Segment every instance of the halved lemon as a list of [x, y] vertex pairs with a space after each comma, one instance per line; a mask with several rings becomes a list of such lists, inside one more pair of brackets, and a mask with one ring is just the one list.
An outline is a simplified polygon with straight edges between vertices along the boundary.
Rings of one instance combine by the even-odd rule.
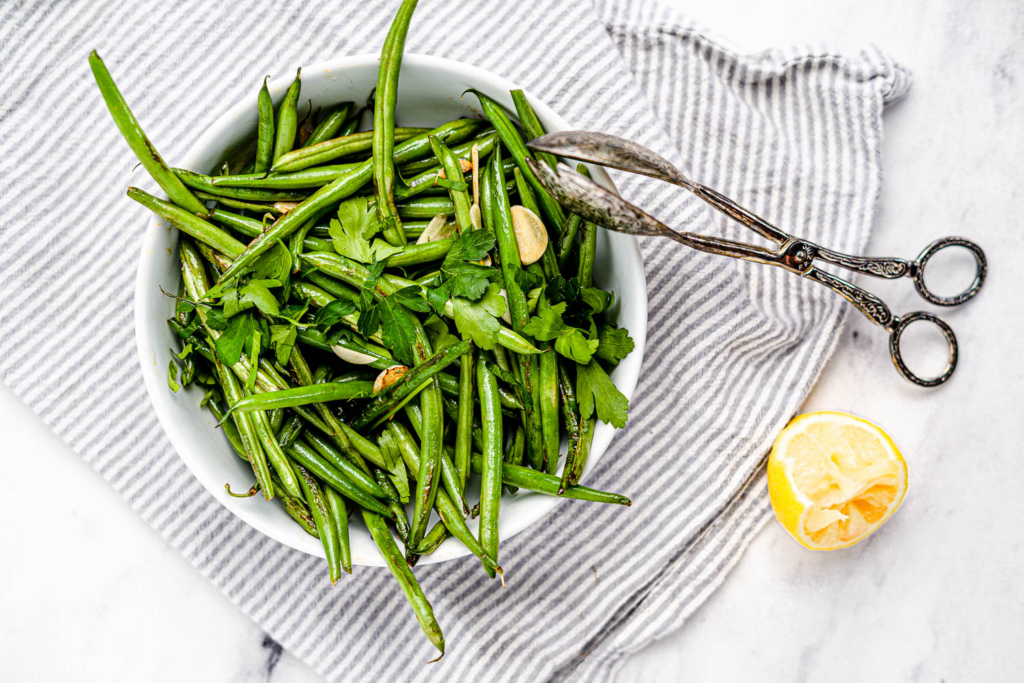
[[823, 411], [796, 416], [776, 439], [767, 464], [769, 494], [777, 520], [800, 543], [811, 550], [832, 550], [853, 545], [877, 530], [899, 507], [906, 491], [908, 479], [906, 462], [893, 441], [881, 428], [861, 418], [842, 412]]

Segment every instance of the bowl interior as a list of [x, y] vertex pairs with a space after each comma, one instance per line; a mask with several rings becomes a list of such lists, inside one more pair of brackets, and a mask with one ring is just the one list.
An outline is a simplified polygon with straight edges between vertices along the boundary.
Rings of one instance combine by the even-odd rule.
[[[323, 556], [320, 541], [304, 533], [277, 504], [268, 504], [259, 497], [238, 500], [227, 495], [223, 484], [230, 483], [235, 490], [248, 488], [254, 478], [250, 467], [233, 453], [208, 410], [199, 408], [200, 393], [192, 388], [173, 394], [166, 385], [170, 350], [179, 344], [165, 321], [173, 316], [174, 302], [159, 290], [176, 291], [181, 280], [177, 257], [177, 231], [162, 220], [153, 218], [144, 237], [136, 286], [136, 332], [139, 356], [147, 389], [160, 421], [179, 454], [207, 490], [236, 515], [265, 534], [296, 549]], [[459, 98], [468, 87], [478, 89], [514, 111], [509, 91], [517, 86], [483, 70], [450, 60], [410, 54], [403, 61], [397, 117], [400, 126], [433, 126], [461, 116], [480, 116], [475, 97]], [[637, 347], [610, 375], [621, 391], [631, 399], [638, 377], [645, 344], [647, 316], [646, 284], [639, 250], [635, 238], [599, 229], [595, 278], [600, 286], [615, 291], [617, 302], [610, 316], [620, 327], [627, 327]], [[314, 108], [345, 101], [364, 102], [376, 83], [378, 55], [355, 56], [303, 68], [301, 102], [312, 100]], [[195, 171], [209, 172], [221, 163], [227, 151], [252, 139], [257, 128], [255, 88], [251, 97], [231, 108], [202, 135], [180, 165]], [[535, 523], [562, 501], [553, 497], [522, 491], [502, 502], [499, 532], [503, 541]], [[364, 525], [355, 523], [350, 530], [353, 563], [380, 567], [384, 562]], [[598, 422], [587, 472], [596, 465], [614, 436], [614, 428]], [[467, 555], [468, 550], [457, 540], [448, 539], [433, 553], [421, 559], [425, 564]], [[542, 123], [548, 131], [568, 130], [571, 126], [534, 97], [530, 98]], [[291, 75], [268, 83], [275, 101], [279, 103], [292, 79]], [[591, 168], [595, 179], [611, 188], [610, 180], [601, 168]], [[476, 533], [476, 520], [469, 520], [470, 528]]]

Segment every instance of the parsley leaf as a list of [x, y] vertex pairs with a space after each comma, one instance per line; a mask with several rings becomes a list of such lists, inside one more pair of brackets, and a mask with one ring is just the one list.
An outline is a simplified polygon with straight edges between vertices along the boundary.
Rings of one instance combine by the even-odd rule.
[[273, 325], [270, 327], [271, 337], [271, 343], [275, 350], [277, 362], [283, 366], [287, 364], [289, 358], [296, 341], [297, 335], [297, 330], [295, 326], [288, 324], [283, 325]]
[[485, 293], [476, 302], [460, 297], [453, 297], [454, 319], [457, 328], [464, 339], [469, 338], [480, 348], [490, 350], [494, 348], [500, 326], [497, 319], [506, 311], [505, 299], [500, 295], [500, 286], [494, 282], [487, 286]]
[[[415, 339], [415, 329], [409, 314], [395, 297], [387, 297], [371, 309], [376, 312], [379, 317], [382, 330], [382, 339], [384, 346], [391, 350], [395, 358], [407, 365], [412, 365], [413, 361], [412, 349]], [[361, 315], [360, 320], [360, 332], [362, 332], [362, 324], [363, 320]]]
[[370, 223], [371, 214], [367, 207], [367, 197], [354, 197], [342, 203], [339, 207], [337, 220], [330, 220], [329, 233], [335, 249], [339, 254], [363, 263], [370, 263], [376, 260], [384, 260], [389, 256], [403, 251], [404, 247], [395, 247], [378, 238], [373, 240], [372, 246], [369, 239], [377, 233], [380, 227], [380, 223]]
[[486, 230], [472, 230], [465, 233], [454, 242], [445, 259], [445, 263], [457, 261], [478, 261], [484, 258], [494, 246], [496, 241], [494, 235]]
[[609, 309], [614, 303], [614, 295], [610, 292], [594, 287], [585, 287], [581, 289], [581, 299], [590, 307], [593, 314], [599, 314]]
[[250, 313], [233, 316], [227, 323], [222, 333], [215, 341], [215, 347], [217, 355], [224, 364], [231, 366], [239, 362], [245, 344], [253, 334], [255, 328], [253, 318]]
[[175, 393], [181, 388], [177, 381], [178, 373], [179, 369], [178, 366], [173, 359], [171, 359], [168, 368], [168, 384], [170, 389]]
[[270, 280], [252, 279], [238, 291], [238, 303], [242, 310], [253, 305], [264, 314], [270, 316], [276, 316], [279, 312], [279, 305], [274, 295], [269, 291], [268, 287], [275, 287], [281, 284], [278, 280]]
[[555, 341], [555, 350], [560, 354], [580, 364], [590, 363], [593, 353], [597, 350], [599, 343], [597, 339], [588, 339], [578, 328], [567, 328]]
[[352, 302], [347, 300], [337, 299], [328, 303], [317, 311], [313, 318], [312, 325], [320, 330], [324, 331], [341, 321], [343, 317], [356, 311], [356, 307]]
[[615, 387], [610, 378], [600, 365], [595, 361], [585, 365], [577, 365], [577, 393], [582, 419], [588, 419], [596, 413], [600, 420], [617, 428], [622, 428], [626, 425], [629, 402], [621, 392]]
[[568, 329], [561, 316], [565, 312], [566, 304], [562, 302], [545, 308], [532, 318], [523, 328], [523, 333], [540, 341], [549, 341], [557, 338]]
[[411, 285], [396, 292], [389, 297], [409, 309], [416, 312], [425, 313], [429, 312], [430, 308], [427, 302], [423, 297], [421, 287], [415, 285]]
[[618, 328], [610, 324], [603, 324], [600, 328], [598, 334], [599, 345], [596, 352], [597, 357], [616, 365], [634, 349], [634, 342], [629, 335], [627, 330]]
[[[475, 301], [484, 295], [489, 283], [497, 279], [498, 271], [492, 267], [480, 265], [478, 262], [485, 257], [495, 244], [495, 238], [490, 232], [483, 230], [468, 231], [456, 239], [441, 266], [439, 277], [439, 286], [443, 286], [447, 294], [444, 298], [445, 302], [448, 296], [462, 297]], [[437, 307], [432, 301], [432, 306], [438, 311]]]
[[254, 277], [258, 279], [283, 281], [292, 270], [292, 260], [290, 251], [279, 241], [253, 263]]

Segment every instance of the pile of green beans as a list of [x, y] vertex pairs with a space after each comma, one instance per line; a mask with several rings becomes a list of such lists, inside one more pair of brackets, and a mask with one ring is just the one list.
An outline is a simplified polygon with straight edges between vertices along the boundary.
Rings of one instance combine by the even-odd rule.
[[[303, 531], [321, 540], [332, 584], [352, 569], [349, 514], [357, 510], [415, 612], [426, 637], [443, 653], [445, 638], [411, 567], [451, 536], [477, 556], [490, 577], [504, 574], [498, 563], [501, 502], [511, 495], [539, 495], [630, 506], [629, 498], [578, 484], [589, 454], [597, 418], [615, 422], [603, 412], [599, 391], [616, 392], [583, 375], [597, 371], [601, 378], [619, 359], [606, 341], [602, 306], [591, 303], [571, 340], [559, 316], [578, 315], [583, 301], [609, 302], [615, 299], [593, 285], [597, 227], [569, 214], [543, 190], [527, 165], [526, 141], [545, 130], [521, 90], [512, 93], [519, 123], [497, 101], [476, 92], [486, 119], [457, 119], [431, 129], [397, 127], [395, 111], [405, 39], [417, 0], [403, 0], [382, 51], [370, 130], [359, 131], [362, 110], [349, 102], [303, 112], [301, 68], [281, 101], [275, 105], [265, 79], [253, 104], [258, 119], [256, 138], [213, 170], [169, 168], [140, 127], [105, 66], [94, 51], [88, 59], [108, 108], [127, 143], [168, 197], [167, 201], [130, 187], [128, 195], [180, 230], [181, 285], [169, 324], [180, 345], [168, 369], [170, 387], [209, 408], [234, 452], [250, 464], [255, 482], [244, 495], [276, 500]], [[526, 210], [539, 217], [551, 239], [539, 262], [523, 264], [515, 216]], [[479, 476], [479, 501], [466, 500], [472, 477]], [[470, 508], [478, 503], [478, 532], [471, 529]]]

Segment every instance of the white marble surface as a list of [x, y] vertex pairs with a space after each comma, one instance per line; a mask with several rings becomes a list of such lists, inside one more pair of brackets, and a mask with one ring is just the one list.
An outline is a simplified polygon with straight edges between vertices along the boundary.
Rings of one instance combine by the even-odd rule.
[[[871, 253], [911, 256], [937, 235], [962, 234], [979, 240], [989, 253], [991, 269], [985, 293], [961, 310], [943, 311], [961, 338], [961, 367], [950, 385], [934, 391], [918, 390], [899, 379], [888, 362], [885, 336], [860, 316], [850, 318], [844, 339], [805, 408], [849, 410], [883, 423], [902, 447], [910, 466], [911, 490], [899, 514], [869, 541], [846, 551], [817, 555], [795, 546], [773, 522], [762, 530], [725, 584], [683, 629], [631, 657], [619, 675], [619, 681], [798, 681], [1019, 680], [1024, 667], [1024, 585], [1019, 579], [1024, 559], [1024, 499], [1019, 490], [1024, 477], [1024, 366], [1022, 306], [1010, 274], [1024, 254], [1024, 228], [1018, 212], [1019, 182], [1024, 176], [1024, 5], [1009, 1], [780, 0], [775, 3], [734, 0], [700, 4], [677, 1], [682, 9], [749, 51], [780, 44], [814, 41], [849, 49], [874, 41], [915, 71], [911, 95], [887, 114], [883, 190]], [[0, 679], [7, 681], [120, 680], [317, 681], [319, 677], [271, 641], [134, 514], [109, 487], [0, 384], [0, 419], [4, 472], [0, 480]], [[922, 307], [909, 282], [868, 284], [899, 312]], [[945, 263], [964, 274], [961, 262]]]

